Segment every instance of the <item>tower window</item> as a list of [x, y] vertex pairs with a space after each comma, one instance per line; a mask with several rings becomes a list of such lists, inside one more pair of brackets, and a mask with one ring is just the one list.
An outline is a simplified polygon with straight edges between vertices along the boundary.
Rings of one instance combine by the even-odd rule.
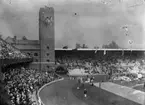
[[48, 56], [49, 56], [49, 53], [45, 54]]
[[47, 49], [49, 49], [49, 46], [47, 46]]
[[48, 64], [47, 67], [48, 68], [49, 68]]
[[50, 62], [49, 58], [48, 60], [47, 58], [47, 62]]
[[38, 53], [34, 53], [34, 56], [38, 56]]

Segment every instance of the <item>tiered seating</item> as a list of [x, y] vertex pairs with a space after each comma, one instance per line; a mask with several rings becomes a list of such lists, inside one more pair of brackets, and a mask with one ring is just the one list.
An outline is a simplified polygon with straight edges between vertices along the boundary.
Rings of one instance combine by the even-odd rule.
[[0, 59], [14, 59], [18, 58], [19, 59], [25, 58], [29, 58], [31, 57], [27, 55], [23, 53], [22, 53], [18, 50], [6, 42], [2, 39], [0, 39], [0, 48], [1, 52], [0, 55]]
[[14, 63], [27, 62], [32, 61], [32, 57], [30, 57], [30, 56], [25, 54], [21, 52], [17, 49], [8, 43], [4, 41], [4, 40], [0, 38], [0, 59], [1, 65], [14, 64]]
[[53, 73], [43, 72], [37, 71], [33, 69], [27, 69], [22, 67], [22, 68], [9, 69], [8, 71], [5, 71], [5, 77], [4, 81], [6, 85], [5, 84], [5, 88], [10, 96], [11, 101], [13, 105], [29, 105], [36, 104], [36, 102], [33, 102], [32, 95], [35, 91], [36, 91], [42, 86], [47, 83], [49, 83], [49, 82], [59, 78], [58, 76]]
[[72, 54], [73, 55], [68, 54], [70, 55], [65, 54], [64, 56], [57, 57], [56, 61], [58, 65], [59, 64], [65, 64], [69, 70], [78, 69], [82, 70], [82, 69], [89, 74], [106, 74], [111, 75], [111, 79], [116, 80], [120, 80], [129, 81], [143, 79], [141, 78], [145, 77], [145, 65], [144, 67], [145, 62], [143, 57], [140, 57], [132, 55], [123, 55], [125, 56], [119, 55], [112, 55], [110, 56], [106, 55], [93, 57], [85, 56], [85, 58], [82, 56], [76, 56]]
[[[29, 56], [25, 54], [20, 52], [19, 50], [9, 44], [10, 43], [5, 42], [1, 37], [0, 39], [0, 104], [3, 105], [11, 105], [11, 101], [9, 99], [9, 95], [7, 93], [6, 89], [4, 88], [5, 84], [6, 83], [9, 81], [5, 81], [4, 83], [3, 79], [3, 75], [1, 71], [2, 67], [4, 68], [4, 72], [5, 70], [4, 66], [5, 68], [7, 65], [14, 64], [29, 62], [33, 61], [32, 60], [32, 57]], [[12, 75], [9, 75], [10, 78]], [[12, 78], [11, 78], [11, 79], [16, 80]], [[14, 87], [15, 89], [17, 88], [15, 87]], [[15, 91], [17, 94], [16, 90]], [[16, 105], [18, 104], [13, 104]], [[13, 80], [12, 82], [14, 82]], [[13, 86], [15, 86], [14, 84]], [[26, 94], [25, 96], [27, 96]]]

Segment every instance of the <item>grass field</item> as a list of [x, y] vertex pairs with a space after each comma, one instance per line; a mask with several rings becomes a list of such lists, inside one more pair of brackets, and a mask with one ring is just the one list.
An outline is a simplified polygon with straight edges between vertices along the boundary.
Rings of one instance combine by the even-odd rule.
[[134, 89], [139, 90], [145, 92], [145, 88], [143, 88], [143, 84], [141, 84], [141, 85], [133, 87]]
[[126, 81], [122, 81], [122, 82], [118, 80], [119, 81], [114, 81], [114, 83], [124, 86], [130, 87], [135, 89], [138, 90], [145, 92], [145, 88], [143, 88], [143, 85], [144, 81], [138, 81], [136, 80], [128, 82]]
[[65, 80], [55, 83], [49, 86], [47, 86], [40, 92], [40, 96], [42, 100], [45, 105], [140, 105], [136, 103], [128, 100], [122, 97], [118, 96], [115, 95], [115, 94], [108, 92], [104, 90], [102, 90], [94, 86], [91, 86], [87, 84], [85, 84], [85, 87], [88, 91], [88, 97], [86, 98], [83, 97], [83, 89], [85, 88], [82, 88], [79, 90], [76, 89], [77, 85], [77, 82], [74, 80], [65, 79]]

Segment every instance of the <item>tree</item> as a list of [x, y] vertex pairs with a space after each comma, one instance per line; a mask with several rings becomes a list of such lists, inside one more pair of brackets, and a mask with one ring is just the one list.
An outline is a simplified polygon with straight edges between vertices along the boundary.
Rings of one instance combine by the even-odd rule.
[[88, 48], [88, 46], [84, 44], [83, 43], [82, 48]]
[[76, 44], [76, 49], [81, 48], [81, 45], [77, 43]]
[[102, 48], [108, 48], [108, 45], [103, 45]]
[[94, 46], [94, 49], [99, 49], [99, 47], [98, 46]]
[[107, 46], [110, 48], [114, 49], [118, 49], [119, 47], [115, 41], [113, 41]]
[[24, 36], [23, 35], [22, 40], [27, 40], [26, 36]]
[[63, 49], [68, 49], [68, 46], [64, 46]]
[[107, 45], [103, 45], [102, 48], [107, 48], [116, 49], [120, 48], [116, 42], [114, 41], [111, 42], [111, 43]]

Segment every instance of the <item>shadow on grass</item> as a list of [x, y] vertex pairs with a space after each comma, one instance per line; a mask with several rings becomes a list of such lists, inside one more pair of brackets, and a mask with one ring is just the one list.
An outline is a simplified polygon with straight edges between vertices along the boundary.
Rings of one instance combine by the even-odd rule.
[[86, 98], [83, 97], [83, 92], [84, 88], [83, 87], [79, 90], [76, 89], [77, 85], [75, 85], [72, 89], [74, 95], [81, 100], [82, 100], [88, 104], [89, 105], [141, 105], [139, 104], [124, 98], [116, 95], [107, 91], [101, 89], [97, 87], [88, 85], [89, 84], [85, 84], [85, 87], [88, 91], [88, 97]]
[[144, 82], [145, 81], [140, 81], [134, 80], [129, 82], [125, 81], [122, 81], [122, 82], [119, 80], [114, 80], [114, 83], [118, 84], [123, 86], [132, 87], [138, 84], [143, 84]]
[[142, 85], [133, 87], [134, 89], [139, 90], [145, 92], [145, 88], [143, 87], [143, 83]]

